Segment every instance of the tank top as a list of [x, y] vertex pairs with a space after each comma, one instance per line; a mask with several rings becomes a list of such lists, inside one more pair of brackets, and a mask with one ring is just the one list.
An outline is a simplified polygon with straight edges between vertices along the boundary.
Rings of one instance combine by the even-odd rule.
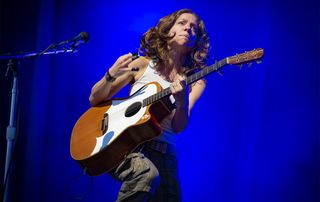
[[[164, 89], [168, 87], [173, 83], [167, 81], [161, 77], [157, 71], [156, 71], [154, 63], [150, 61], [143, 74], [137, 81], [136, 80], [132, 86], [131, 85], [130, 95], [134, 94], [135, 92], [145, 85], [151, 82], [155, 81], [159, 83], [163, 89]], [[172, 127], [171, 126], [172, 116], [169, 115], [163, 119], [160, 124], [163, 130], [162, 134], [161, 135], [156, 137], [154, 140], [156, 140], [168, 143], [174, 145], [176, 145], [177, 137], [177, 135], [173, 133]], [[174, 103], [174, 99], [172, 95], [170, 97], [171, 102]]]

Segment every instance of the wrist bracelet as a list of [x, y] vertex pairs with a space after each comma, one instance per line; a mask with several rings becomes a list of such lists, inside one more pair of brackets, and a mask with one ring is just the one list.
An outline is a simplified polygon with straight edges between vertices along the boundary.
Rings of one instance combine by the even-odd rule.
[[116, 78], [111, 76], [109, 72], [109, 68], [107, 72], [105, 75], [106, 81], [111, 82], [115, 81]]

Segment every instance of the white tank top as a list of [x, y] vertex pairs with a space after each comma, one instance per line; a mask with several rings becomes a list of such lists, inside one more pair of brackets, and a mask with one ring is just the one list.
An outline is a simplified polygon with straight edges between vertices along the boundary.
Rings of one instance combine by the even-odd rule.
[[[159, 83], [163, 89], [168, 88], [171, 84], [171, 83], [162, 78], [159, 74], [154, 67], [154, 62], [150, 61], [145, 71], [141, 77], [131, 86], [130, 95], [131, 95], [141, 88], [143, 86], [151, 82], [155, 81]], [[154, 139], [157, 140], [169, 143], [169, 144], [176, 145], [177, 135], [173, 133], [173, 131], [171, 125], [172, 118], [169, 115], [162, 120], [160, 124], [163, 130], [162, 134]], [[174, 103], [174, 99], [172, 95], [170, 97], [171, 102]]]

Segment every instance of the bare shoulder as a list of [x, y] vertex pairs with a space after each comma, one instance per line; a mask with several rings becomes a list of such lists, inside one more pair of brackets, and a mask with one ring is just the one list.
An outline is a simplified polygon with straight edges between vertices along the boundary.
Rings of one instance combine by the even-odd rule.
[[205, 79], [201, 79], [191, 84], [190, 92], [195, 91], [203, 91], [206, 86], [206, 81]]
[[140, 56], [140, 57], [136, 59], [130, 63], [129, 67], [140, 67], [145, 66], [149, 63], [149, 59], [145, 58], [147, 57]]
[[134, 79], [136, 80], [141, 77], [144, 72], [150, 61], [151, 60], [145, 57], [141, 56], [129, 64], [129, 67], [132, 68], [136, 68], [140, 69], [138, 71], [134, 73]]

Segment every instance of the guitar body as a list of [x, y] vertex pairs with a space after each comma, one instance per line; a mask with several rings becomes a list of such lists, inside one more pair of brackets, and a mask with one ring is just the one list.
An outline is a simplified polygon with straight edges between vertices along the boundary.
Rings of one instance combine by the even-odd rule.
[[72, 158], [78, 162], [86, 171], [90, 176], [98, 175], [111, 170], [119, 164], [123, 160], [126, 155], [130, 153], [141, 144], [160, 135], [162, 130], [159, 124], [163, 118], [171, 113], [173, 106], [167, 97], [151, 105], [143, 106], [142, 100], [157, 92], [161, 91], [161, 86], [155, 81], [144, 86], [135, 93], [126, 99], [119, 99], [111, 100], [97, 106], [91, 108], [82, 115], [74, 126], [71, 137], [70, 150]]

